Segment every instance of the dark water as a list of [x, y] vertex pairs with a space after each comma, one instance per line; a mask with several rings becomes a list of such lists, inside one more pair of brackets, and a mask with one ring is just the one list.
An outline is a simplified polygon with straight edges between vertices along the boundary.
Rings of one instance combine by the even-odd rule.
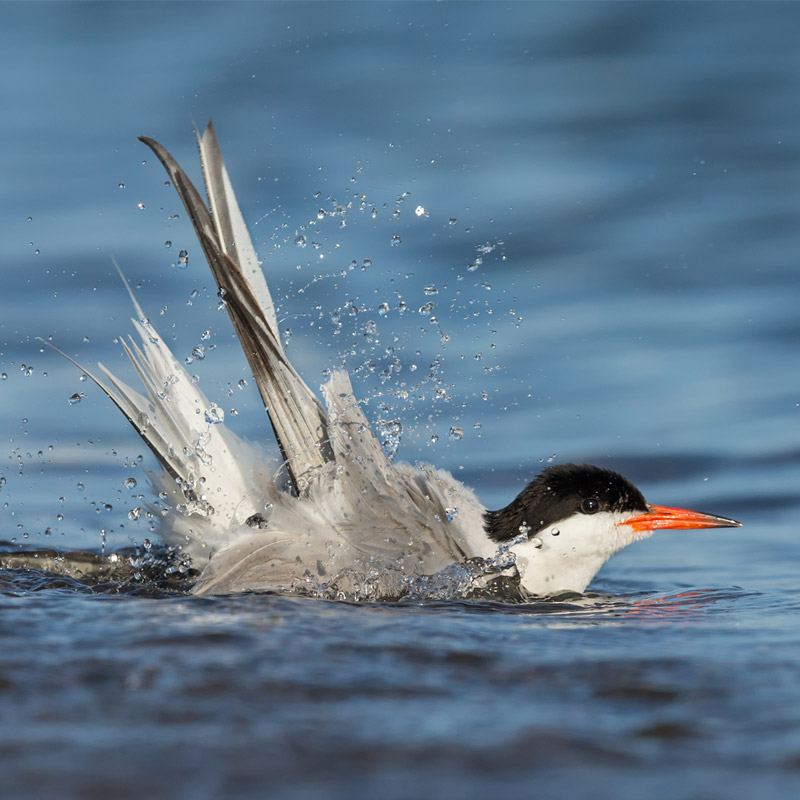
[[207, 356], [189, 367], [238, 433], [264, 440], [266, 421], [180, 205], [136, 134], [156, 136], [196, 175], [190, 125], [214, 117], [232, 177], [277, 298], [292, 358], [313, 387], [344, 358], [374, 420], [402, 422], [399, 459], [433, 461], [472, 485], [490, 508], [505, 503], [546, 459], [592, 461], [624, 471], [653, 502], [698, 508], [744, 520], [742, 530], [661, 533], [617, 556], [600, 573], [587, 597], [526, 606], [479, 601], [362, 606], [267, 596], [197, 599], [143, 571], [125, 581], [54, 577], [34, 563], [0, 572], [0, 753], [4, 797], [269, 797], [554, 796], [713, 798], [795, 793], [800, 781], [798, 582], [800, 195], [800, 7], [789, 4], [212, 4], [1, 5], [0, 272], [0, 538], [14, 555], [43, 548], [124, 551], [155, 537], [147, 519], [127, 516], [150, 499], [145, 448], [106, 400], [34, 338], [43, 335], [89, 365], [99, 360], [130, 378], [115, 338], [130, 332], [130, 306], [109, 259], [114, 255], [137, 288], [138, 298], [181, 359], [203, 342]]

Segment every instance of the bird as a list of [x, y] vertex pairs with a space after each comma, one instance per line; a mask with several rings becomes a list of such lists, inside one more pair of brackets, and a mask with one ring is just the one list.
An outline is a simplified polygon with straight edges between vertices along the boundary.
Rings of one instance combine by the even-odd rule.
[[333, 368], [321, 389], [322, 403], [287, 358], [279, 333], [275, 307], [225, 165], [212, 121], [202, 133], [195, 129], [207, 202], [171, 154], [153, 138], [139, 136], [163, 165], [188, 214], [260, 394], [281, 455], [277, 468], [262, 446], [242, 440], [224, 423], [224, 411], [206, 397], [146, 316], [120, 270], [136, 314], [132, 321], [138, 339], [120, 339], [143, 388], [143, 395], [101, 364], [95, 373], [66, 356], [112, 400], [152, 452], [161, 468], [150, 475], [160, 498], [154, 507], [164, 543], [180, 550], [198, 576], [190, 591], [199, 595], [268, 591], [285, 593], [336, 586], [370, 586], [374, 598], [403, 596], [414, 584], [458, 566], [471, 566], [471, 576], [508, 566], [525, 597], [551, 597], [567, 592], [583, 593], [606, 561], [622, 548], [661, 529], [740, 527], [736, 520], [690, 510], [649, 504], [636, 486], [617, 472], [588, 464], [557, 464], [546, 467], [504, 508], [487, 510], [473, 491], [444, 469], [394, 460], [385, 453], [356, 397], [347, 371]]

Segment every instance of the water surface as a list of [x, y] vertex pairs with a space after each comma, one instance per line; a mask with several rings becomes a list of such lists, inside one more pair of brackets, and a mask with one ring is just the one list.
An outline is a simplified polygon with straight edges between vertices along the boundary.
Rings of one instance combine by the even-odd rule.
[[0, 532], [5, 552], [138, 549], [155, 536], [144, 513], [152, 458], [108, 401], [34, 337], [44, 336], [89, 365], [98, 361], [131, 378], [116, 338], [129, 334], [131, 308], [110, 260], [117, 257], [145, 309], [181, 359], [206, 346], [190, 368], [239, 434], [266, 441], [267, 421], [178, 199], [137, 135], [155, 136], [197, 177], [190, 124], [214, 118], [234, 184], [275, 295], [291, 358], [315, 388], [334, 363], [349, 366], [372, 421], [401, 423], [398, 459], [433, 461], [473, 486], [489, 508], [502, 506], [548, 459], [589, 461], [621, 470], [655, 503], [692, 507], [744, 520], [742, 530], [661, 533], [613, 558], [584, 597], [531, 605], [469, 601], [366, 605], [266, 596], [197, 599], [151, 575], [94, 583], [51, 574], [34, 564], [0, 572], [0, 750], [7, 796], [303, 797], [527, 795], [685, 798], [791, 793], [798, 781], [797, 515], [800, 510], [797, 265], [800, 248], [800, 62], [795, 40], [800, 10], [792, 5], [674, 4], [144, 4], [3, 5], [1, 170], [0, 417]]

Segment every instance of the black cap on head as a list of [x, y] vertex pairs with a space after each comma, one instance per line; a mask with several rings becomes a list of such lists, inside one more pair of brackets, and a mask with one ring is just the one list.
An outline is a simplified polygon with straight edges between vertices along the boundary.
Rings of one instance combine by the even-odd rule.
[[488, 511], [485, 516], [486, 532], [492, 540], [499, 542], [510, 540], [527, 530], [529, 537], [548, 527], [577, 513], [590, 515], [601, 511], [646, 513], [648, 507], [642, 494], [631, 482], [616, 472], [589, 465], [564, 464], [546, 468], [506, 507], [497, 511]]

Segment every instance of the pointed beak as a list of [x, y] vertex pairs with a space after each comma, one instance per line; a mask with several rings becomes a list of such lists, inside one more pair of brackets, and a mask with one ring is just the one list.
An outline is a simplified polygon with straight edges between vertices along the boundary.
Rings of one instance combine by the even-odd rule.
[[632, 517], [620, 524], [628, 525], [636, 531], [641, 531], [661, 529], [692, 529], [730, 527], [740, 527], [743, 523], [730, 519], [684, 509], [653, 505], [650, 505], [648, 513]]

